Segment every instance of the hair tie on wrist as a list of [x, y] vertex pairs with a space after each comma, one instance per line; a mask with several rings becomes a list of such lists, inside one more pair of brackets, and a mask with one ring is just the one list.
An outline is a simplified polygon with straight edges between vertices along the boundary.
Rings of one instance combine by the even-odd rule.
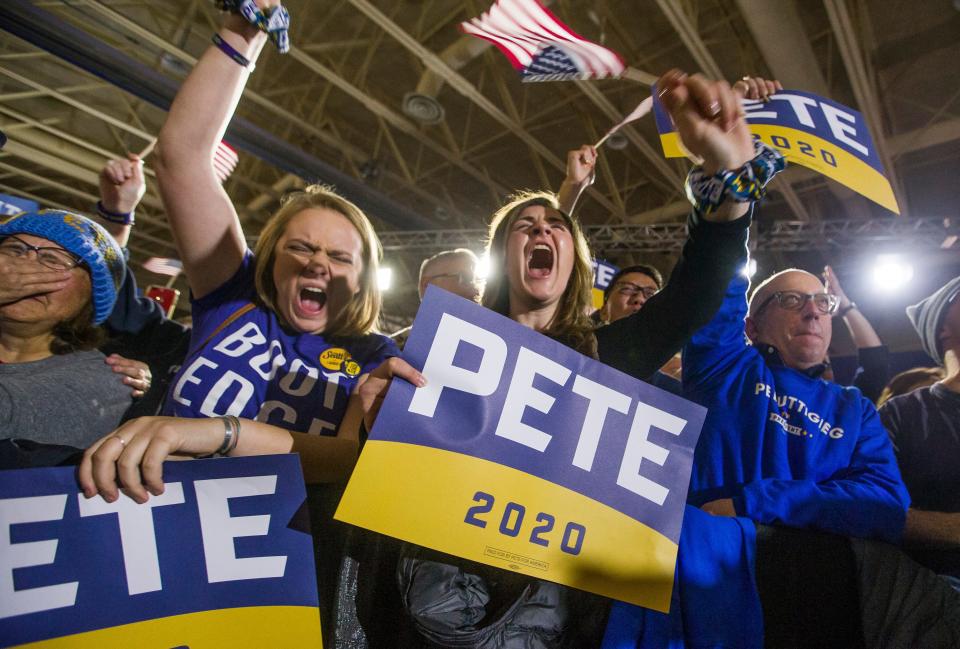
[[96, 209], [98, 215], [103, 219], [114, 224], [130, 226], [134, 225], [135, 221], [135, 210], [127, 213], [119, 212], [113, 212], [108, 210], [103, 206], [102, 201], [97, 200]]
[[212, 37], [213, 44], [221, 50], [225, 54], [242, 67], [246, 68], [251, 72], [255, 69], [255, 65], [247, 58], [233, 47], [216, 32]]

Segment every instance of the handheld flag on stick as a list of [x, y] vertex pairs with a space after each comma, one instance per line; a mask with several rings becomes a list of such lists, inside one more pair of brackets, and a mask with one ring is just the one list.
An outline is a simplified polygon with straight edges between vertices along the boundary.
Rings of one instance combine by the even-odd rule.
[[628, 123], [635, 121], [646, 115], [651, 111], [653, 103], [653, 99], [651, 95], [645, 99], [625, 118], [619, 123], [610, 129], [593, 147], [598, 148], [611, 136]]
[[537, 0], [497, 0], [491, 8], [479, 17], [462, 23], [460, 27], [463, 32], [489, 41], [499, 48], [520, 72], [523, 81], [545, 81], [618, 77], [627, 69], [623, 60], [616, 52], [584, 39], [564, 24]]

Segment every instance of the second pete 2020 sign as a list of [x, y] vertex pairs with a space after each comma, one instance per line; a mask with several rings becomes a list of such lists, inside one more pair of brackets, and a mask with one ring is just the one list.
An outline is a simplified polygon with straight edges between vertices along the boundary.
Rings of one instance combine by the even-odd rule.
[[393, 383], [338, 509], [338, 519], [442, 552], [659, 610], [668, 610], [693, 452], [705, 415], [705, 409], [610, 368], [491, 311], [431, 286], [419, 311], [403, 357], [424, 372], [429, 384], [419, 389], [400, 379]]
[[[795, 90], [785, 90], [772, 95], [767, 102], [745, 99], [741, 102], [750, 131], [765, 143], [778, 149], [790, 163], [808, 167], [840, 183], [893, 212], [900, 213], [896, 199], [862, 114], [843, 105], [813, 94]], [[652, 89], [654, 100], [654, 114], [664, 153], [667, 158], [686, 156], [670, 117], [657, 97], [657, 89], [655, 85]]]

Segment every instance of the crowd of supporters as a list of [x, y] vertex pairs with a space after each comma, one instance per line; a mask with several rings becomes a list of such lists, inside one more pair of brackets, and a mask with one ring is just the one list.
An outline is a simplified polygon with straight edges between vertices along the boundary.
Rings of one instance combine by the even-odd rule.
[[[287, 196], [249, 250], [239, 217], [209, 163], [267, 37], [236, 14], [226, 16], [218, 43], [203, 54], [177, 95], [158, 138], [154, 170], [190, 289], [192, 330], [170, 320], [156, 303], [139, 295], [124, 249], [145, 184], [139, 158], [109, 161], [101, 175], [101, 198], [94, 219], [57, 209], [23, 213], [0, 223], [0, 419], [11, 433], [0, 441], [2, 468], [76, 464], [83, 494], [115, 501], [122, 492], [140, 503], [163, 492], [163, 461], [171, 455], [195, 457], [298, 453], [310, 495], [326, 647], [960, 647], [960, 283], [958, 277], [909, 310], [909, 317], [936, 367], [889, 379], [885, 347], [828, 266], [821, 276], [784, 268], [752, 289], [742, 275], [754, 205], [783, 160], [749, 135], [738, 99], [762, 99], [780, 86], [754, 78], [731, 85], [674, 70], [662, 75], [657, 87], [687, 152], [701, 161], [689, 176], [689, 236], [670, 273], [642, 264], [621, 269], [605, 291], [603, 308], [591, 310], [591, 253], [573, 209], [582, 191], [592, 183], [598, 152], [588, 145], [570, 153], [561, 191], [519, 193], [492, 215], [486, 249], [493, 272], [483, 285], [477, 278], [477, 257], [468, 250], [445, 251], [422, 262], [418, 295], [433, 283], [622, 371], [709, 408], [694, 460], [670, 614], [655, 613], [545, 581], [507, 573], [332, 523], [331, 512], [394, 379], [422, 386], [430, 379], [400, 358], [406, 330], [388, 337], [376, 330], [382, 303], [376, 282], [381, 245], [365, 213], [330, 188], [314, 186]], [[842, 320], [858, 348], [861, 369], [852, 387], [832, 382], [828, 355], [833, 323]], [[721, 179], [737, 177], [747, 189], [734, 191]], [[333, 370], [322, 361], [332, 349], [338, 354]]]

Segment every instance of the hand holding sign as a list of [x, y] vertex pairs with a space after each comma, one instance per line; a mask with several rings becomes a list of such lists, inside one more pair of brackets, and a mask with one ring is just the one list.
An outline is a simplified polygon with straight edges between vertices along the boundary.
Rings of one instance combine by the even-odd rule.
[[386, 360], [371, 373], [360, 378], [356, 390], [363, 412], [364, 425], [368, 431], [372, 429], [380, 410], [384, 398], [395, 376], [403, 378], [417, 387], [422, 387], [426, 386], [426, 380], [422, 374], [398, 356]]
[[767, 80], [760, 77], [755, 77], [745, 76], [734, 83], [732, 87], [733, 91], [738, 95], [743, 98], [754, 100], [768, 101], [770, 96], [784, 89], [778, 80]]
[[739, 168], [755, 155], [751, 136], [740, 113], [738, 98], [725, 81], [713, 82], [698, 74], [688, 75], [675, 69], [663, 75], [657, 85], [660, 100], [669, 112], [685, 148], [693, 155], [702, 160], [705, 173], [712, 174], [724, 169], [734, 170]]
[[223, 422], [220, 418], [188, 419], [169, 417], [142, 417], [128, 422], [112, 433], [95, 442], [85, 453], [78, 470], [78, 481], [85, 496], [90, 499], [99, 492], [106, 502], [115, 502], [119, 496], [117, 484], [118, 479], [125, 493], [138, 503], [146, 502], [151, 494], [157, 496], [164, 492], [162, 464], [171, 454], [182, 453], [199, 456], [215, 453], [223, 438]]

